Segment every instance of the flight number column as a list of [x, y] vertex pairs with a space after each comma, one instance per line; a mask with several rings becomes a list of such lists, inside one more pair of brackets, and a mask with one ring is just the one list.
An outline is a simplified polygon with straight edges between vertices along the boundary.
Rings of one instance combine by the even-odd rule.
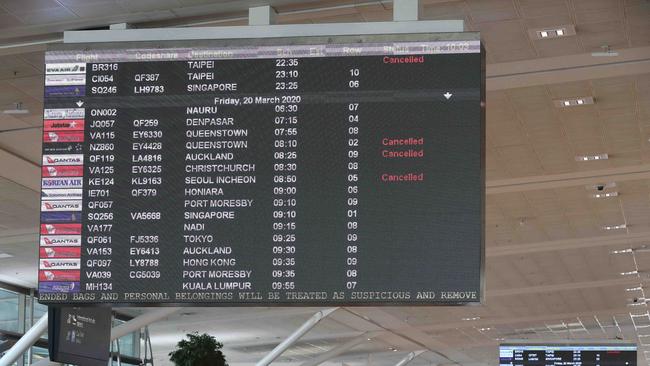
[[[359, 197], [359, 167], [360, 163], [359, 154], [359, 134], [360, 130], [359, 101], [350, 101], [347, 105], [346, 127], [347, 147], [346, 202], [346, 234], [345, 238], [346, 258], [345, 277], [346, 281], [345, 288], [348, 290], [353, 290], [357, 288], [358, 266], [358, 256], [360, 248], [358, 244], [359, 236], [359, 223], [358, 219]], [[360, 70], [357, 66], [347, 69], [347, 86], [350, 91], [358, 90], [360, 86]]]
[[299, 72], [298, 68], [300, 60], [296, 58], [282, 58], [275, 60], [275, 80], [276, 102], [273, 106], [274, 110], [273, 147], [273, 197], [272, 202], [273, 206], [272, 237], [272, 290], [295, 290], [297, 238], [296, 236], [297, 222], [297, 177], [299, 118], [298, 114], [301, 97], [293, 94], [299, 90]]
[[[100, 297], [93, 300], [109, 300], [114, 298], [107, 293], [113, 290], [113, 235], [115, 216], [114, 194], [116, 166], [116, 142], [119, 137], [117, 133], [118, 109], [112, 107], [96, 108], [91, 100], [86, 106], [90, 116], [90, 120], [86, 130], [86, 138], [89, 142], [86, 151], [84, 199], [87, 211], [84, 216], [82, 231], [84, 235], [83, 267], [82, 276], [84, 280], [82, 290], [86, 292], [102, 292]], [[117, 95], [118, 91], [117, 81], [120, 67], [119, 63], [93, 63], [88, 66], [89, 80], [87, 87], [87, 97], [103, 97]], [[86, 294], [90, 296], [98, 296], [94, 294]]]

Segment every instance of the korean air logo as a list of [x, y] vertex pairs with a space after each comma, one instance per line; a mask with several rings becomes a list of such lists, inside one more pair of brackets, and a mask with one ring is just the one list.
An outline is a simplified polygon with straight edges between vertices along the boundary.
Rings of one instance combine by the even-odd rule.
[[49, 132], [48, 135], [51, 142], [58, 142], [59, 138], [58, 134], [57, 134], [53, 132]]
[[[57, 177], [53, 178], [42, 178], [42, 188], [81, 188], [83, 185], [83, 179], [80, 177], [64, 178], [66, 177]], [[46, 209], [49, 207], [42, 207]]]

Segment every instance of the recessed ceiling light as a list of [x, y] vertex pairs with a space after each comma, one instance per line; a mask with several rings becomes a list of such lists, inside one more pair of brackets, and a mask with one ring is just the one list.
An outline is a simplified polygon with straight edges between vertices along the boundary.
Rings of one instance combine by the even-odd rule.
[[600, 193], [592, 194], [592, 197], [595, 198], [607, 198], [616, 197], [619, 195], [617, 191], [612, 191], [614, 192]]
[[570, 25], [565, 25], [554, 27], [539, 28], [533, 29], [529, 29], [529, 35], [531, 39], [536, 40], [542, 40], [558, 38], [568, 36], [576, 35], [575, 25], [568, 24]]
[[461, 319], [461, 320], [466, 321], [472, 321], [479, 320], [482, 318], [477, 316], [478, 317], [466, 317]]
[[638, 273], [638, 271], [634, 270], [636, 271], [623, 272], [619, 273], [624, 276], [631, 275], [637, 275]]
[[604, 160], [608, 160], [609, 157], [607, 153], [601, 153], [603, 154], [585, 155], [579, 155], [575, 157], [576, 162], [577, 161], [589, 161]]
[[615, 230], [628, 228], [626, 224], [619, 224], [621, 225], [605, 226], [601, 227], [605, 230]]
[[628, 249], [617, 250], [613, 250], [609, 252], [612, 254], [624, 254], [633, 253], [633, 250], [631, 248], [627, 248]]
[[9, 258], [15, 257], [13, 255], [6, 253], [0, 253], [0, 259]]
[[583, 96], [581, 97], [575, 97], [569, 98], [555, 99], [554, 102], [555, 106], [561, 108], [572, 107], [577, 106], [590, 105], [594, 104], [594, 98], [591, 96]]
[[639, 287], [627, 288], [626, 289], [627, 292], [638, 291], [642, 290], [642, 287], [641, 286], [637, 286]]

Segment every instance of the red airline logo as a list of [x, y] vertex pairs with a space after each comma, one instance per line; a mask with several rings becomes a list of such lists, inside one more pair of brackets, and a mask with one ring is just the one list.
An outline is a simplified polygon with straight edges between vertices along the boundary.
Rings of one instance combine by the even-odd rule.
[[44, 259], [47, 258], [80, 258], [81, 254], [81, 247], [47, 247], [45, 248], [40, 248], [40, 258]]
[[55, 132], [51, 131], [49, 132], [44, 132], [43, 138], [43, 142], [49, 143], [60, 142], [64, 143], [67, 142], [84, 142], [84, 136], [83, 132], [79, 131], [63, 131]]
[[42, 169], [42, 177], [75, 177], [83, 175], [83, 166], [43, 166]]
[[80, 281], [80, 270], [40, 270], [39, 273], [39, 281]]
[[41, 224], [41, 228], [40, 233], [44, 235], [77, 235], [81, 234], [81, 224]]
[[72, 120], [70, 119], [68, 120], [44, 120], [44, 131], [48, 132], [49, 131], [75, 131], [84, 129], [84, 119], [76, 119]]

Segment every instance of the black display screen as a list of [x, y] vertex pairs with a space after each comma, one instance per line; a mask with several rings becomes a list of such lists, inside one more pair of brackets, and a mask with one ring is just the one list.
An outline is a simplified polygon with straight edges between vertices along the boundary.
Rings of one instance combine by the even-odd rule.
[[635, 344], [620, 344], [618, 345], [501, 345], [500, 350], [500, 366], [637, 366], [637, 348]]
[[106, 365], [109, 358], [110, 339], [112, 315], [110, 307], [49, 307], [48, 312], [48, 348], [51, 361], [89, 366], [101, 366]]
[[220, 43], [216, 41], [192, 45], [165, 44], [166, 49], [129, 44], [100, 48], [95, 45], [46, 52], [39, 290], [41, 303], [77, 303], [323, 305], [441, 304], [481, 302], [482, 292], [484, 177], [484, 57], [477, 33], [288, 39]]

